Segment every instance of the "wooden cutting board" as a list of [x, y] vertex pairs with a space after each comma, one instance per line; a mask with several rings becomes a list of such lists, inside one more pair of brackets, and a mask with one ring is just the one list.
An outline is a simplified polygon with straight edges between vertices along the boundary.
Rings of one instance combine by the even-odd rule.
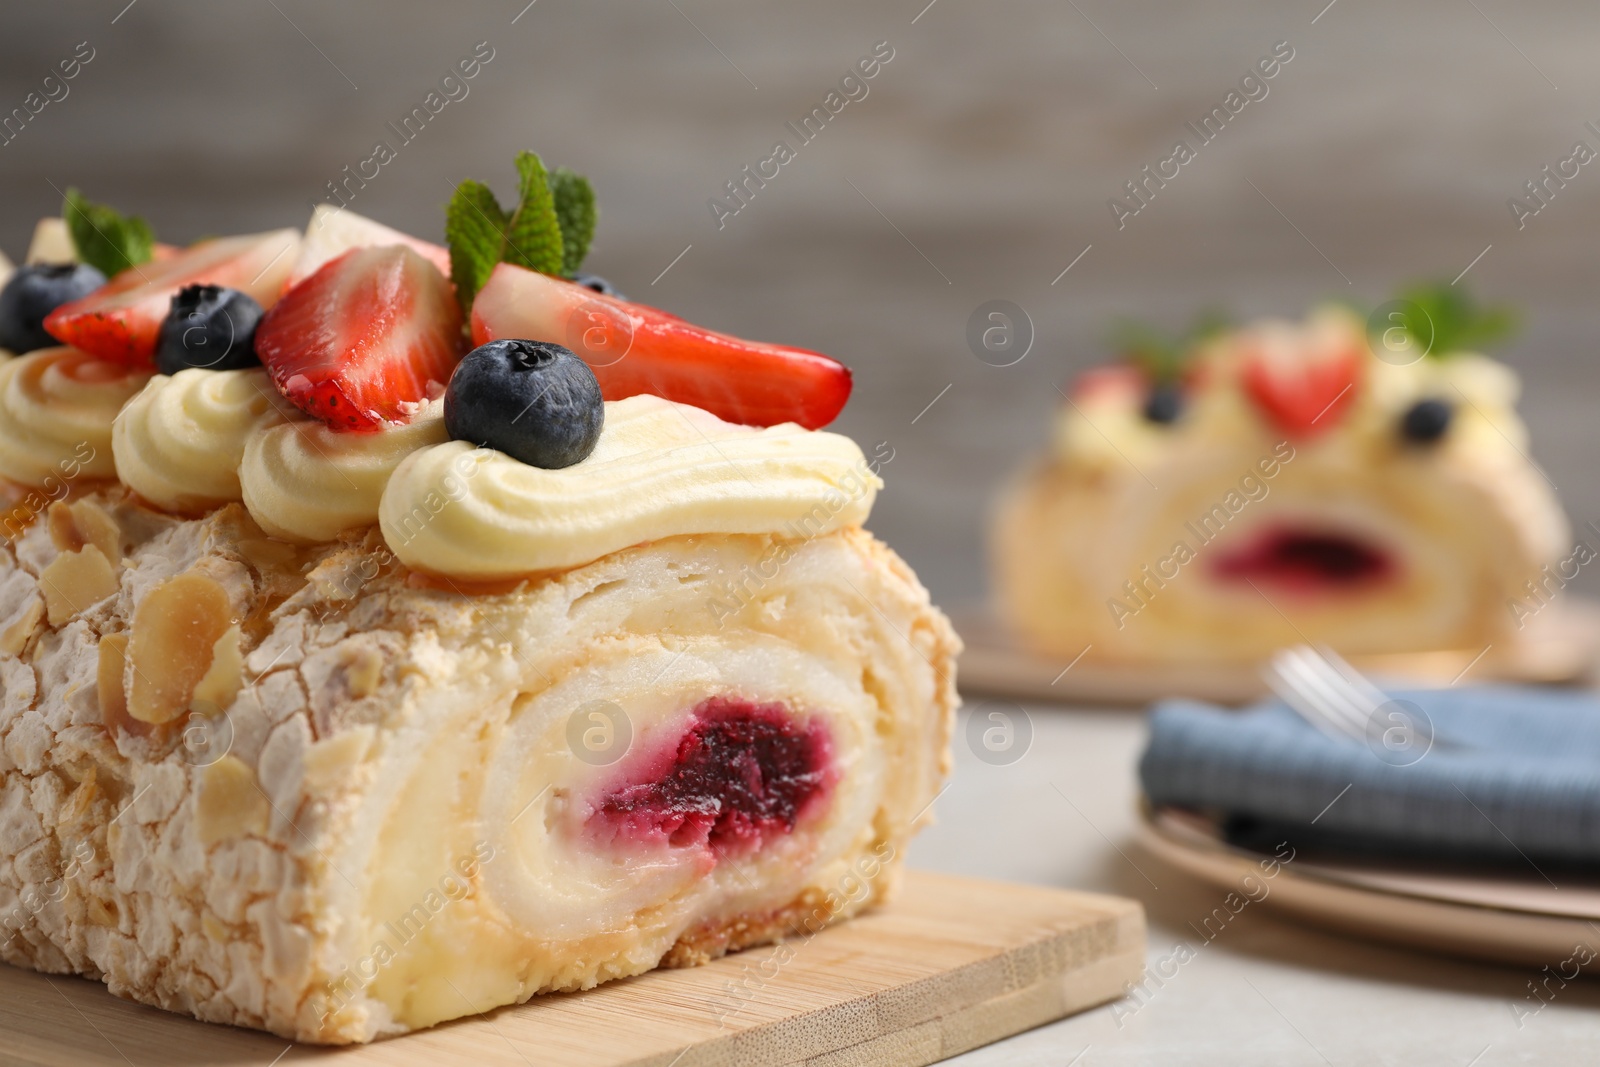
[[698, 968], [658, 971], [577, 994], [543, 996], [523, 1005], [358, 1048], [335, 1050], [292, 1044], [270, 1035], [199, 1022], [114, 998], [98, 983], [0, 966], [0, 1062], [54, 1067], [181, 1067], [204, 1064], [285, 1066], [322, 1058], [341, 1067], [490, 1067], [495, 1064], [552, 1067], [766, 1067], [804, 1064], [813, 1067], [920, 1067], [1116, 998], [1144, 973], [1144, 915], [1140, 904], [1122, 898], [910, 872], [893, 904], [805, 939], [748, 950]]

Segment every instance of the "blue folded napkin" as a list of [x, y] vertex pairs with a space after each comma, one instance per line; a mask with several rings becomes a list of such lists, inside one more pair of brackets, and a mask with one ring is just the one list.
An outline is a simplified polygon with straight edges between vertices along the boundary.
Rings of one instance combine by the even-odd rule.
[[1600, 699], [1588, 692], [1514, 687], [1392, 692], [1397, 709], [1415, 708], [1390, 737], [1379, 727], [1368, 742], [1330, 738], [1276, 700], [1239, 713], [1189, 701], [1167, 701], [1152, 710], [1150, 740], [1138, 767], [1145, 793], [1153, 803], [1217, 812], [1231, 819], [1297, 828], [1330, 841], [1371, 845], [1373, 850], [1417, 855], [1600, 863]]

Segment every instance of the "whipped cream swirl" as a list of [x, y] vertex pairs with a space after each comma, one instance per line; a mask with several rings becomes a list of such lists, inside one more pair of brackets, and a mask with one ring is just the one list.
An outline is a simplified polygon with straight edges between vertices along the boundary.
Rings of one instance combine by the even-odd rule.
[[239, 475], [244, 503], [257, 523], [271, 535], [305, 544], [332, 540], [349, 530], [372, 525], [378, 518], [380, 498], [391, 475], [404, 458], [416, 450], [448, 440], [443, 421], [441, 400], [430, 401], [409, 424], [387, 424], [381, 431], [366, 433], [335, 431], [309, 418], [256, 428], [247, 436]]
[[121, 406], [144, 386], [152, 375], [66, 346], [41, 350], [0, 362], [0, 476], [21, 484], [40, 487], [59, 477], [115, 478], [117, 474], [112, 445], [112, 422]]
[[400, 462], [382, 496], [379, 518], [389, 548], [409, 568], [454, 577], [491, 580], [580, 565], [638, 543], [685, 534], [740, 533], [810, 538], [864, 522], [881, 483], [851, 439], [790, 424], [761, 428], [730, 424], [700, 409], [651, 396], [638, 396], [606, 404], [605, 428], [593, 453], [578, 464], [555, 471], [529, 466], [498, 452], [457, 441], [425, 447]]
[[153, 505], [172, 511], [192, 512], [243, 499], [238, 472], [248, 436], [258, 428], [279, 424], [299, 413], [277, 393], [265, 369], [219, 371], [191, 368], [171, 376], [157, 375], [117, 414], [111, 434], [118, 478]]
[[692, 534], [756, 534], [805, 540], [865, 522], [881, 482], [850, 439], [789, 424], [764, 428], [734, 425], [695, 407], [645, 395], [607, 403], [605, 428], [592, 455], [570, 468], [551, 470], [528, 466], [500, 452], [448, 439], [441, 400], [429, 401], [411, 422], [372, 433], [337, 432], [302, 414], [277, 395], [265, 370], [184, 370], [173, 376], [151, 375], [64, 346], [0, 362], [0, 476], [20, 485], [43, 487], [55, 478], [117, 478], [155, 507], [188, 515], [241, 499], [257, 523], [272, 536], [300, 543], [325, 542], [378, 523], [396, 558], [417, 571], [467, 580], [498, 580], [578, 566], [639, 543]]

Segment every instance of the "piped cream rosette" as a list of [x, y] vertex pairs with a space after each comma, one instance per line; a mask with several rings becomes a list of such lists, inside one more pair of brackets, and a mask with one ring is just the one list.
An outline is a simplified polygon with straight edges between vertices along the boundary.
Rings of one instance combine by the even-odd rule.
[[69, 481], [75, 478], [109, 479], [117, 476], [112, 444], [112, 421], [122, 405], [145, 385], [151, 374], [100, 359], [68, 346], [41, 350], [0, 362], [0, 476], [22, 485], [44, 487], [59, 479]]
[[373, 433], [339, 432], [308, 418], [257, 429], [247, 438], [240, 470], [243, 499], [254, 520], [271, 535], [302, 543], [329, 542], [345, 532], [369, 526], [377, 520], [380, 500], [393, 472], [411, 452], [448, 440], [442, 417], [442, 401], [431, 401], [409, 424], [391, 424]]
[[238, 472], [249, 436], [259, 429], [281, 423], [299, 414], [281, 397], [265, 370], [214, 371], [194, 368], [170, 376], [157, 374], [118, 414], [113, 425], [112, 442], [119, 479], [147, 501], [169, 511], [192, 512], [243, 499]]
[[788, 424], [760, 429], [728, 423], [702, 410], [646, 395], [606, 404], [605, 427], [592, 455], [572, 466], [554, 471], [526, 465], [499, 452], [456, 441], [421, 449], [401, 462], [383, 495], [379, 516], [385, 539], [400, 561], [415, 569], [461, 578], [497, 579], [574, 566], [635, 544], [683, 534], [748, 533], [809, 537], [864, 523], [880, 484], [853, 440]]
[[426, 403], [412, 421], [369, 433], [336, 432], [296, 411], [276, 393], [265, 370], [186, 370], [172, 376], [132, 375], [66, 348], [0, 365], [0, 457], [19, 452], [11, 465], [27, 478], [42, 477], [76, 437], [88, 442], [79, 459], [91, 476], [119, 475], [142, 499], [179, 514], [242, 500], [257, 523], [271, 535], [300, 543], [319, 543], [379, 523], [395, 556], [413, 569], [461, 579], [503, 579], [580, 565], [632, 545], [684, 534], [775, 534], [802, 540], [864, 523], [881, 482], [850, 439], [789, 424], [759, 429], [728, 423], [700, 409], [645, 395], [606, 404], [606, 425], [592, 455], [572, 467], [552, 471], [523, 464], [499, 452], [447, 440], [441, 399]]

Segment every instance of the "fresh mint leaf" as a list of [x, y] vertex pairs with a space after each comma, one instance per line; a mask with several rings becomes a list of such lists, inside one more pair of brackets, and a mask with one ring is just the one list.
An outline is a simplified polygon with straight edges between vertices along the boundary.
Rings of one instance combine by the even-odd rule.
[[[593, 197], [585, 180], [564, 170], [551, 177], [536, 154], [524, 151], [516, 156], [519, 183], [517, 207], [509, 213], [502, 208], [487, 185], [470, 179], [459, 184], [447, 208], [446, 233], [450, 250], [452, 278], [462, 310], [467, 311], [498, 262], [505, 262], [559, 277], [566, 276], [569, 253], [581, 259], [592, 233], [594, 216]], [[558, 189], [575, 227], [569, 242], [557, 213]]]
[[90, 202], [75, 188], [69, 188], [65, 195], [62, 214], [78, 256], [81, 261], [99, 270], [109, 278], [125, 270], [149, 261], [153, 255], [155, 241], [153, 232], [143, 218], [132, 216], [126, 217], [106, 205]]
[[577, 274], [595, 234], [595, 194], [586, 177], [560, 166], [549, 172], [534, 152], [517, 152], [517, 209], [506, 212], [483, 181], [461, 181], [445, 212], [445, 237], [450, 246], [450, 277], [456, 288], [456, 298], [467, 313], [499, 261], [562, 278]]
[[482, 183], [467, 179], [459, 184], [447, 207], [446, 234], [450, 255], [452, 279], [462, 311], [469, 311], [477, 293], [487, 281], [495, 265], [502, 259], [509, 222], [490, 189]]
[[587, 179], [565, 167], [558, 167], [549, 173], [549, 182], [564, 243], [563, 267], [565, 274], [570, 277], [578, 271], [588, 251], [596, 227], [597, 212], [593, 190]]
[[[1444, 283], [1412, 285], [1399, 294], [1399, 299], [1415, 305], [1426, 317], [1418, 322], [1415, 341], [1425, 347], [1430, 358], [1442, 359], [1466, 351], [1481, 350], [1507, 339], [1514, 334], [1518, 323], [1515, 311], [1506, 306], [1482, 307], [1464, 289]], [[1421, 337], [1420, 332], [1431, 329], [1431, 337]]]
[[520, 179], [518, 207], [512, 212], [503, 260], [546, 274], [563, 276], [564, 240], [561, 226], [556, 214], [554, 198], [548, 174], [539, 157], [531, 151], [518, 152], [516, 164]]
[[1186, 344], [1192, 347], [1198, 347], [1231, 329], [1234, 323], [1233, 316], [1225, 309], [1218, 307], [1209, 307], [1204, 309], [1196, 316], [1185, 338]]
[[1114, 326], [1111, 343], [1123, 358], [1140, 369], [1155, 383], [1175, 382], [1204, 343], [1230, 327], [1232, 318], [1218, 309], [1206, 309], [1199, 314], [1188, 329], [1173, 337], [1138, 321], [1125, 320]]

